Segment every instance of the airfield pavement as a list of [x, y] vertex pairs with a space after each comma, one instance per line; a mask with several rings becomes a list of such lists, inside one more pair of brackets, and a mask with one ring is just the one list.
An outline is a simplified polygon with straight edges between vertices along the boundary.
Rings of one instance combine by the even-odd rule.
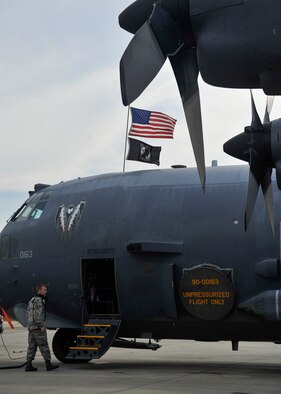
[[[76, 394], [95, 393], [100, 394], [123, 393], [149, 393], [226, 394], [281, 394], [281, 346], [272, 344], [260, 343], [240, 343], [240, 348], [238, 352], [232, 352], [230, 343], [226, 342], [210, 343], [202, 343], [191, 341], [164, 340], [159, 343], [163, 345], [158, 351], [111, 348], [102, 359], [85, 364], [61, 364], [59, 369], [49, 372], [45, 372], [45, 365], [39, 351], [34, 364], [39, 368], [39, 372], [25, 373], [24, 368], [5, 370], [0, 370], [0, 394], [43, 394], [47, 393], [66, 394]], [[25, 355], [27, 340], [27, 331], [16, 323], [15, 330], [11, 330], [5, 323], [4, 341], [12, 357], [21, 359], [11, 361], [8, 356], [0, 339], [0, 367], [12, 365], [21, 365], [25, 360]], [[49, 330], [48, 335], [50, 343], [54, 332]]]

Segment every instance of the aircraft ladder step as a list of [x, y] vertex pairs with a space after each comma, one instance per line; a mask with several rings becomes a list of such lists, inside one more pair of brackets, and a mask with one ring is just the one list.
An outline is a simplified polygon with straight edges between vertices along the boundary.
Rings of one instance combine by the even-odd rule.
[[90, 319], [87, 324], [83, 324], [81, 334], [76, 336], [76, 346], [69, 347], [69, 351], [66, 359], [78, 359], [85, 360], [98, 359], [103, 356], [112, 344], [116, 336], [121, 322], [120, 320], [96, 319]]

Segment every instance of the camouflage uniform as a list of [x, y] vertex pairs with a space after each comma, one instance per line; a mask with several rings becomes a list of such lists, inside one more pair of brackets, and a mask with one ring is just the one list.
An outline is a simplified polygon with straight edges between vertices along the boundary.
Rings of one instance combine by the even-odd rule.
[[[51, 358], [47, 337], [46, 327], [45, 320], [46, 316], [45, 309], [45, 299], [40, 295], [36, 295], [29, 301], [27, 309], [28, 329], [28, 340], [27, 361], [31, 361], [34, 360], [38, 345], [42, 355], [45, 360], [50, 360]], [[43, 331], [40, 330], [43, 329]]]

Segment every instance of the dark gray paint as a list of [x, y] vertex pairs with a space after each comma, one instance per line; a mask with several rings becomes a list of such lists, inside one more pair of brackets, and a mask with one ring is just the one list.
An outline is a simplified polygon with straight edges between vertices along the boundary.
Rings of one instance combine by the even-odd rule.
[[[0, 303], [12, 313], [14, 305], [27, 303], [37, 282], [49, 283], [49, 298], [48, 310], [52, 317], [52, 326], [60, 327], [71, 321], [72, 327], [80, 325], [82, 312], [81, 260], [87, 258], [114, 258], [118, 299], [122, 323], [119, 334], [125, 336], [141, 336], [141, 332], [151, 332], [152, 337], [214, 339], [232, 339], [275, 340], [281, 337], [280, 323], [269, 323], [263, 319], [239, 310], [236, 306], [251, 297], [266, 291], [280, 289], [280, 279], [261, 276], [256, 273], [256, 264], [262, 260], [279, 258], [279, 229], [280, 213], [279, 194], [274, 183], [275, 226], [277, 237], [273, 238], [262, 197], [259, 195], [252, 219], [246, 234], [243, 221], [247, 188], [248, 166], [208, 167], [208, 182], [205, 194], [201, 190], [196, 169], [180, 169], [144, 171], [96, 176], [58, 184], [45, 189], [54, 191], [40, 219], [20, 222], [9, 222], [0, 236], [17, 236], [19, 250], [33, 250], [32, 259], [1, 259], [0, 264]], [[236, 304], [232, 312], [225, 318], [216, 322], [202, 322], [189, 315], [179, 303], [178, 288], [183, 269], [193, 267], [200, 264], [213, 264], [223, 269], [232, 269], [236, 293]], [[77, 205], [83, 199], [86, 203], [80, 224], [71, 240], [63, 241], [56, 229], [55, 218], [59, 205]], [[133, 253], [127, 250], [127, 246], [135, 242], [159, 245], [183, 245], [182, 253], [157, 252]]]

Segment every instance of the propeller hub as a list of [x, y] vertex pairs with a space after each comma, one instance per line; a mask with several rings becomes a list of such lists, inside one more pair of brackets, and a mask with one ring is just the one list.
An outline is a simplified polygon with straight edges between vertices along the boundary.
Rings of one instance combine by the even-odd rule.
[[252, 114], [252, 119], [251, 126], [245, 127], [244, 132], [232, 138], [224, 144], [224, 151], [228, 154], [239, 159], [246, 161], [250, 164], [250, 170], [249, 174], [247, 198], [245, 214], [245, 229], [246, 231], [257, 199], [260, 186], [261, 187], [273, 235], [275, 235], [273, 209], [273, 199], [271, 179], [272, 168], [276, 167], [277, 183], [280, 190], [281, 187], [281, 119], [271, 122], [269, 118], [270, 110], [273, 104], [268, 99], [263, 123], [262, 124], [255, 105], [252, 92], [251, 91]]
[[250, 163], [251, 157], [250, 152], [253, 148], [265, 166], [274, 167], [273, 162], [272, 148], [271, 139], [271, 123], [264, 125], [263, 130], [257, 131], [250, 126], [245, 128], [245, 132], [238, 135], [234, 137], [228, 141], [223, 145], [224, 152], [236, 158]]
[[186, 44], [189, 46], [195, 45], [195, 40], [192, 33], [191, 28], [191, 24], [189, 8], [189, 0], [137, 0], [123, 11], [119, 16], [119, 23], [120, 27], [129, 32], [135, 34], [143, 25], [150, 17], [153, 11], [154, 5], [159, 5], [168, 12], [168, 13], [178, 26], [179, 30], [180, 30]]
[[281, 119], [277, 119], [277, 120], [272, 121], [271, 134], [271, 148], [273, 161], [277, 161], [281, 159]]
[[277, 119], [277, 120], [272, 121], [271, 134], [271, 144], [272, 160], [276, 169], [276, 178], [278, 187], [281, 191], [281, 119]]

